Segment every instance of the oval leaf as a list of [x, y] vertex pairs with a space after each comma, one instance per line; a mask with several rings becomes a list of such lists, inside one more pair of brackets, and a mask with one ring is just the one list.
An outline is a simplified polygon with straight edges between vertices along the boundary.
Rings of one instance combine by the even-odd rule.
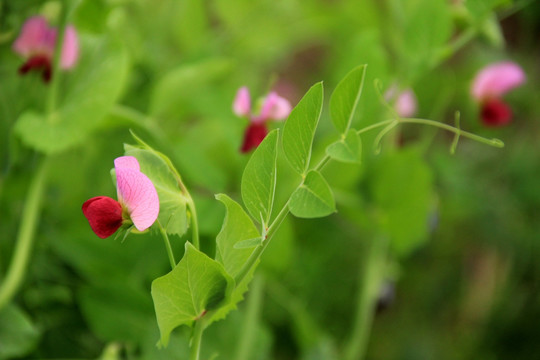
[[277, 144], [278, 140], [278, 130], [276, 129], [268, 134], [255, 151], [248, 162], [242, 176], [241, 185], [241, 193], [243, 201], [247, 209], [253, 218], [257, 220], [262, 220], [267, 225], [271, 215], [274, 198], [276, 178]]
[[309, 90], [292, 111], [284, 126], [283, 133], [283, 148], [286, 158], [296, 172], [304, 175], [308, 168], [311, 154], [313, 140], [317, 125], [321, 114], [323, 101], [323, 86], [321, 81], [311, 87]]
[[349, 163], [361, 163], [361, 153], [362, 151], [361, 140], [357, 132], [353, 129], [349, 129], [345, 137], [329, 145], [326, 150], [327, 155], [334, 159], [338, 161]]
[[345, 134], [351, 125], [352, 120], [359, 100], [361, 95], [366, 71], [367, 65], [361, 65], [349, 72], [339, 83], [332, 94], [330, 101], [330, 111], [331, 119], [337, 130], [344, 134]]
[[318, 172], [312, 169], [307, 175], [302, 185], [299, 186], [292, 194], [288, 205], [292, 214], [298, 217], [305, 218], [313, 218], [326, 216], [336, 211], [334, 196], [328, 184], [322, 175]]
[[154, 280], [151, 288], [157, 320], [161, 335], [160, 344], [167, 347], [171, 331], [180, 325], [190, 325], [196, 320], [205, 315], [208, 310], [216, 309], [229, 298], [234, 286], [234, 281], [225, 271], [222, 265], [198, 250], [186, 241], [186, 248], [184, 256], [175, 268], [167, 274]]

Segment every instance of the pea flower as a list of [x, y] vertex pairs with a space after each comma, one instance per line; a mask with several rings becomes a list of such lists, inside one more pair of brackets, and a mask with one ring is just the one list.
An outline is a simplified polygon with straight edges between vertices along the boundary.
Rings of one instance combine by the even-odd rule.
[[258, 115], [254, 115], [252, 111], [250, 92], [246, 87], [241, 87], [237, 93], [233, 103], [233, 111], [237, 116], [246, 118], [250, 121], [245, 133], [243, 143], [240, 150], [243, 154], [255, 148], [259, 145], [268, 133], [267, 121], [281, 121], [286, 119], [289, 115], [291, 111], [291, 105], [288, 100], [280, 96], [275, 92], [271, 92], [262, 100], [262, 104]]
[[[35, 16], [28, 19], [24, 24], [20, 34], [13, 44], [13, 50], [18, 54], [22, 56], [26, 61], [18, 70], [20, 74], [25, 74], [32, 70], [41, 71], [43, 81], [47, 83], [51, 80], [54, 54], [57, 37], [57, 31], [54, 27], [49, 27], [47, 20], [43, 17], [39, 16]], [[79, 50], [77, 34], [74, 27], [70, 25], [65, 28], [64, 42], [61, 49], [60, 68], [66, 70], [72, 68], [76, 63], [78, 59]]]
[[409, 88], [401, 90], [394, 84], [386, 91], [384, 97], [386, 101], [393, 103], [394, 108], [396, 112], [399, 116], [404, 118], [411, 117], [415, 115], [417, 110], [417, 99], [413, 90]]
[[82, 205], [82, 210], [92, 229], [100, 238], [106, 238], [112, 235], [122, 226], [129, 227], [132, 223], [138, 231], [143, 231], [150, 227], [156, 220], [159, 212], [159, 200], [156, 189], [150, 179], [140, 171], [140, 166], [136, 158], [131, 156], [118, 157], [114, 160], [117, 183], [117, 191], [118, 201], [105, 196], [100, 196], [89, 199]]
[[503, 95], [514, 88], [522, 85], [525, 81], [525, 75], [521, 67], [513, 62], [506, 61], [489, 65], [480, 70], [475, 77], [472, 84], [471, 91], [472, 97], [480, 104], [480, 117], [483, 123], [487, 126], [500, 126], [510, 123], [512, 116], [512, 110], [502, 99]]

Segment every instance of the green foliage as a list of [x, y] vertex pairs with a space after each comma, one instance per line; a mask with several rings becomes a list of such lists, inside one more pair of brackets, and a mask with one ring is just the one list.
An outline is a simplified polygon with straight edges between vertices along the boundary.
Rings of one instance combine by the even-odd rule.
[[176, 234], [180, 236], [186, 232], [189, 226], [189, 222], [187, 208], [187, 196], [180, 187], [180, 180], [172, 168], [171, 162], [166, 156], [156, 151], [144, 143], [140, 143], [138, 147], [127, 144], [124, 145], [125, 155], [134, 156], [138, 161], [142, 172], [148, 176], [156, 188], [160, 202], [160, 211], [157, 219], [169, 234]]
[[241, 187], [242, 198], [247, 209], [253, 218], [264, 223], [266, 225], [268, 224], [271, 216], [274, 199], [276, 182], [276, 164], [277, 158], [278, 130], [274, 130], [268, 134], [255, 151], [246, 166], [242, 176]]
[[349, 72], [336, 87], [330, 99], [330, 114], [333, 124], [340, 133], [345, 134], [350, 127], [354, 116], [357, 105], [361, 95], [366, 71], [367, 65], [361, 65]]
[[381, 211], [380, 218], [380, 224], [384, 232], [390, 236], [392, 249], [400, 256], [405, 256], [422, 244], [427, 238], [429, 227], [429, 220], [433, 207], [433, 181], [431, 171], [422, 158], [421, 152], [415, 148], [409, 148], [385, 156], [376, 165], [371, 180], [371, 186], [375, 202]]
[[332, 158], [338, 161], [349, 163], [357, 163], [357, 164], [361, 162], [362, 148], [361, 139], [356, 130], [354, 129], [349, 129], [344, 137], [329, 145], [326, 149], [326, 154]]
[[244, 241], [248, 241], [252, 239], [257, 239], [260, 244], [261, 238], [257, 229], [250, 218], [245, 212], [243, 208], [237, 203], [226, 195], [222, 194], [218, 194], [215, 198], [224, 204], [227, 212], [221, 230], [216, 239], [216, 260], [223, 264], [224, 268], [231, 276], [235, 277], [251, 254], [252, 250], [243, 248], [239, 248], [235, 245]]
[[173, 270], [167, 274], [156, 279], [152, 283], [152, 295], [161, 336], [161, 345], [167, 346], [171, 331], [180, 325], [189, 325], [204, 316], [206, 312], [217, 308], [229, 298], [234, 286], [234, 281], [225, 271], [222, 265], [193, 247], [190, 243], [186, 242], [184, 256]]
[[305, 218], [314, 218], [327, 216], [336, 211], [334, 197], [329, 185], [319, 171], [311, 170], [308, 173], [304, 181], [292, 194], [288, 205], [292, 214], [298, 217]]
[[320, 82], [311, 87], [292, 111], [284, 126], [282, 143], [285, 156], [295, 171], [303, 176], [308, 169], [310, 160], [313, 140], [322, 110], [323, 102], [323, 84]]
[[93, 50], [89, 58], [78, 71], [79, 75], [76, 82], [66, 91], [67, 95], [62, 102], [60, 106], [51, 113], [45, 114], [32, 110], [25, 111], [19, 118], [15, 126], [15, 131], [26, 145], [44, 153], [51, 154], [60, 152], [79, 144], [97, 127], [119, 98], [127, 78], [128, 68], [128, 58], [126, 52], [122, 46], [116, 42], [109, 39], [104, 39], [93, 46]]
[[16, 357], [20, 357], [28, 353], [35, 345], [39, 339], [40, 335], [39, 331], [24, 312], [14, 305], [9, 305], [0, 312], [0, 359], [11, 359]]

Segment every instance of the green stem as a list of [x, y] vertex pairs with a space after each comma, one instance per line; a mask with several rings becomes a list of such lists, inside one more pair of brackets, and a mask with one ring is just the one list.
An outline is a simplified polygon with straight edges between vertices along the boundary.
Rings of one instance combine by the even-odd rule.
[[252, 269], [257, 263], [260, 257], [268, 245], [271, 239], [289, 212], [288, 201], [283, 207], [267, 230], [266, 235], [261, 244], [257, 246], [245, 263], [235, 278], [236, 284], [239, 284]]
[[56, 40], [53, 63], [52, 76], [48, 95], [46, 112], [48, 116], [48, 121], [52, 122], [56, 121], [56, 117], [53, 115], [57, 105], [61, 74], [60, 68], [62, 51], [64, 40], [68, 14], [66, 2], [64, 0], [61, 4], [61, 10], [58, 27], [58, 36]]
[[11, 262], [6, 275], [0, 287], [0, 309], [7, 305], [16, 293], [24, 278], [26, 271], [38, 221], [38, 217], [41, 207], [46, 180], [49, 160], [45, 158], [39, 168], [32, 180], [24, 206], [17, 239]]
[[260, 276], [256, 276], [252, 282], [250, 294], [247, 301], [246, 317], [242, 328], [236, 353], [235, 360], [249, 360], [250, 353], [253, 349], [253, 345], [256, 332], [256, 328], [263, 301], [264, 289], [264, 278]]
[[187, 205], [191, 213], [192, 233], [192, 243], [195, 248], [198, 249], [200, 248], [198, 221], [197, 214], [195, 205], [193, 200], [187, 191], [187, 189], [185, 189], [185, 193], [189, 196], [188, 197]]
[[170, 263], [172, 269], [176, 268], [176, 263], [170, 241], [168, 235], [166, 231], [158, 220], [155, 222], [157, 222], [160, 232], [161, 233], [164, 240], [165, 245]]
[[363, 265], [360, 269], [357, 300], [354, 317], [355, 316], [353, 325], [348, 342], [345, 348], [345, 360], [358, 360], [364, 357], [367, 347], [374, 315], [375, 305], [377, 300], [384, 271], [388, 243], [386, 239], [382, 238], [372, 240], [368, 247]]
[[202, 339], [202, 335], [204, 330], [204, 323], [203, 319], [199, 319], [195, 321], [195, 325], [192, 336], [190, 346], [190, 355], [189, 359], [192, 360], [199, 360], [200, 355], [200, 351]]
[[[446, 124], [431, 120], [415, 118], [399, 118], [382, 121], [366, 127], [357, 131], [358, 135], [382, 127], [386, 127], [383, 135], [397, 125], [403, 123], [418, 124], [427, 125], [440, 128], [454, 133], [460, 136], [466, 137], [484, 144], [501, 148], [505, 146], [501, 140], [495, 138], [488, 139]], [[257, 246], [235, 278], [238, 285], [257, 263], [262, 254], [268, 245], [272, 237], [279, 227], [282, 222], [289, 212], [288, 200], [272, 224], [269, 227], [266, 235], [261, 244]], [[332, 159], [326, 154], [313, 170], [320, 170]]]

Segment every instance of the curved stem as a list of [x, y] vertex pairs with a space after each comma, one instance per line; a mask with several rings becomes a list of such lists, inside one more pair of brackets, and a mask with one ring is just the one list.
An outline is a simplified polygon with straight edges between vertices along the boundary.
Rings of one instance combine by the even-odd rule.
[[190, 355], [189, 359], [192, 360], [199, 360], [200, 355], [200, 351], [202, 339], [202, 335], [204, 330], [204, 323], [203, 319], [198, 319], [195, 323], [195, 325], [192, 336], [190, 346]]
[[168, 235], [166, 231], [158, 220], [155, 222], [157, 222], [160, 232], [164, 240], [165, 245], [170, 263], [172, 269], [176, 268], [176, 263], [170, 241]]
[[353, 324], [348, 343], [345, 348], [344, 360], [353, 360], [362, 359], [365, 354], [370, 334], [371, 326], [374, 315], [374, 310], [380, 287], [386, 258], [388, 241], [384, 238], [372, 240], [368, 247], [363, 264], [360, 268], [358, 287], [357, 299]]
[[199, 236], [198, 221], [196, 209], [195, 205], [193, 200], [187, 191], [187, 190], [184, 191], [189, 195], [187, 205], [191, 213], [192, 233], [192, 243], [195, 248], [199, 250], [200, 246]]
[[246, 317], [243, 324], [236, 351], [236, 355], [233, 359], [240, 360], [249, 360], [250, 353], [253, 351], [254, 336], [255, 338], [257, 324], [263, 301], [264, 289], [264, 278], [260, 275], [255, 277], [252, 282], [250, 294], [247, 300]]
[[56, 118], [52, 115], [56, 109], [61, 75], [60, 66], [66, 26], [68, 13], [65, 1], [61, 3], [61, 10], [58, 27], [58, 36], [56, 40], [53, 62], [52, 77], [48, 95], [46, 112], [48, 116], [48, 121], [54, 122]]
[[[403, 123], [418, 124], [427, 125], [440, 128], [485, 144], [501, 148], [505, 144], [500, 140], [495, 138], [488, 139], [446, 124], [431, 120], [415, 118], [396, 118], [382, 121], [378, 123], [368, 126], [357, 131], [359, 135], [365, 132], [373, 130], [382, 127], [386, 127], [378, 140], [379, 142], [385, 134], [397, 125]], [[261, 244], [257, 246], [235, 278], [237, 285], [248, 274], [257, 263], [260, 257], [268, 245], [272, 237], [279, 227], [282, 222], [289, 212], [287, 201], [273, 222], [269, 227], [265, 238]], [[331, 159], [328, 155], [325, 155], [313, 170], [321, 170]]]
[[0, 287], [0, 309], [10, 302], [20, 286], [24, 278], [26, 271], [38, 221], [38, 217], [41, 207], [43, 194], [45, 186], [49, 161], [48, 159], [44, 159], [37, 172], [31, 182], [23, 210], [22, 217], [12, 259], [6, 275]]

